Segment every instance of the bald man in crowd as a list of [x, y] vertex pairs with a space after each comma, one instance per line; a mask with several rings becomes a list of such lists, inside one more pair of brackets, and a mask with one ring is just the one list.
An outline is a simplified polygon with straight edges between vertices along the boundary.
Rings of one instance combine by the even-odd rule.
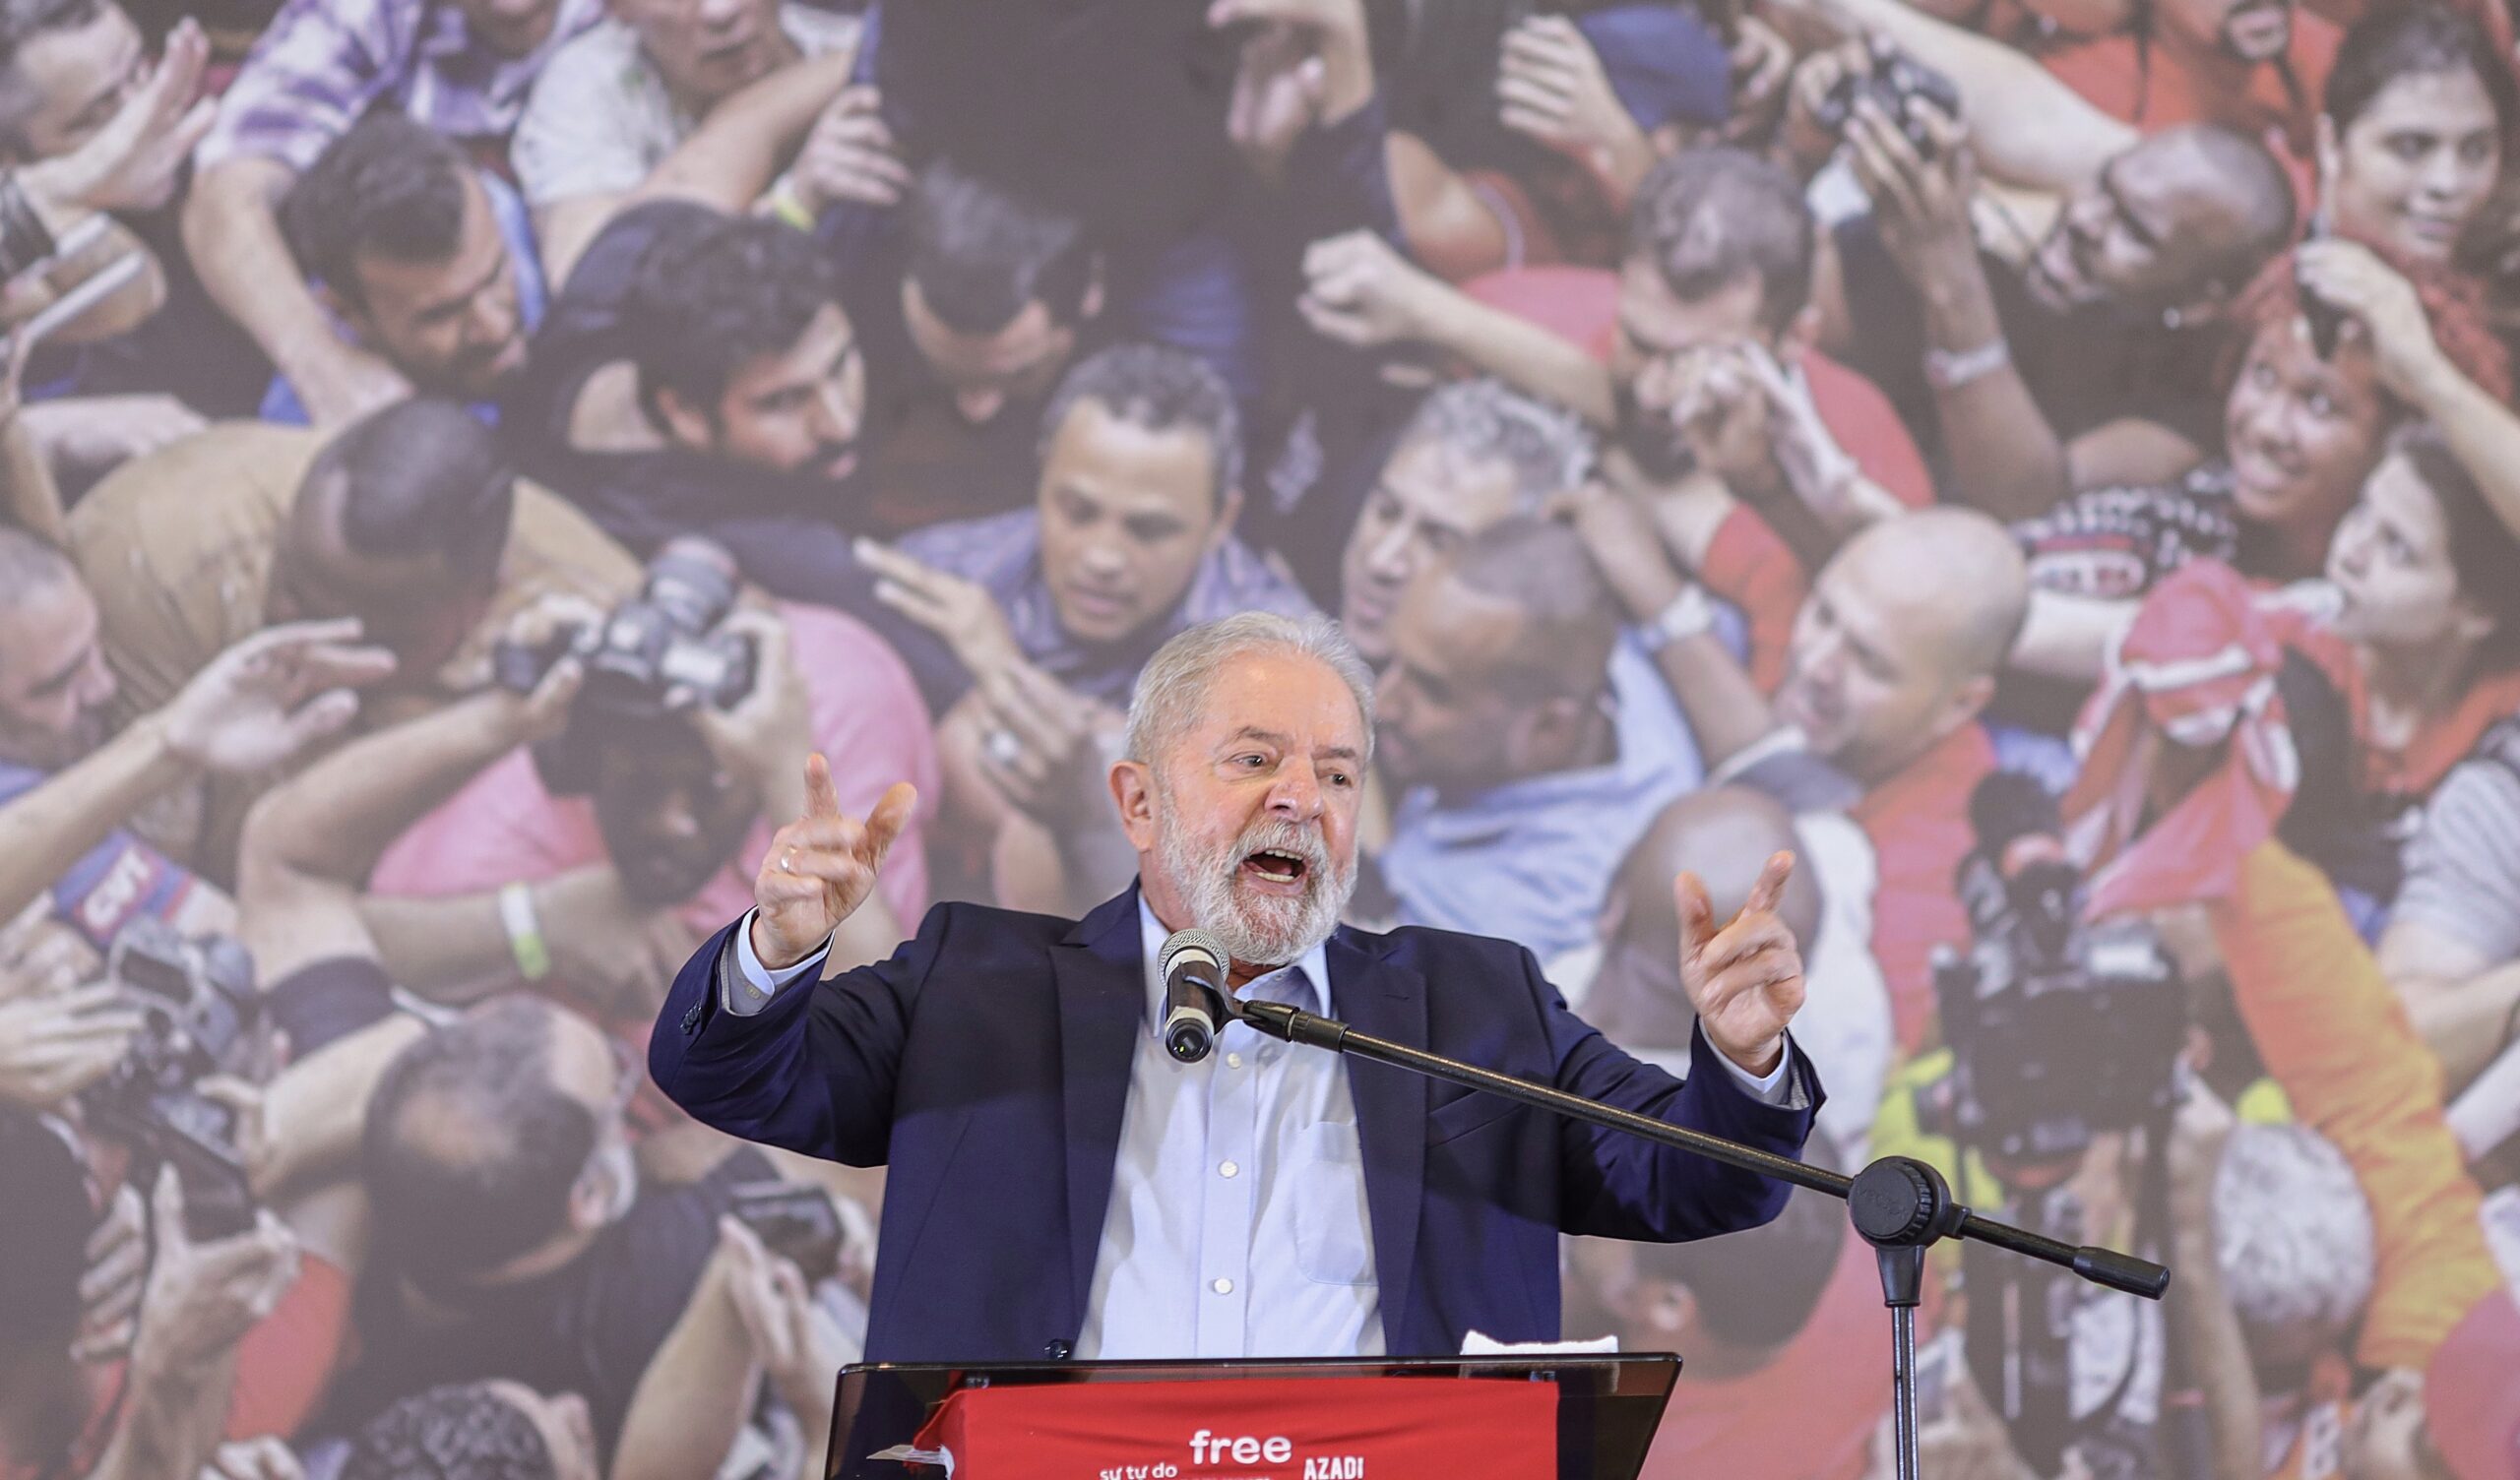
[[1390, 654], [1377, 690], [1382, 749], [1377, 759], [1398, 796], [1380, 867], [1400, 923], [1480, 931], [1517, 941], [1544, 959], [1583, 944], [1616, 862], [1660, 805], [1697, 785], [1703, 768], [1687, 725], [1647, 657], [1621, 639], [1615, 604], [1579, 536], [1563, 524], [1514, 518], [1481, 530], [1411, 581], [1389, 627]]
[[1934, 945], [1965, 943], [1970, 929], [1952, 884], [1954, 867], [1971, 845], [1966, 804], [1977, 783], [1996, 766], [1991, 742], [1979, 720], [2026, 616], [2029, 587], [2024, 558], [2001, 524], [1977, 511], [1939, 507], [1899, 515], [1864, 527], [1825, 565], [1796, 621], [1784, 679], [1770, 705], [1711, 629], [1679, 634], [1668, 643], [1661, 662], [1720, 782], [1736, 780], [1776, 796], [1796, 814], [1841, 810], [1869, 836], [1879, 875], [1873, 897], [1873, 954], [1889, 989], [1899, 1049], [1912, 1054], [1925, 1038], [1933, 1008], [1928, 957]]
[[1870, 954], [1875, 867], [1870, 843], [1859, 829], [1838, 812], [1793, 815], [1784, 804], [1750, 786], [1710, 786], [1665, 805], [1620, 864], [1600, 909], [1595, 941], [1546, 962], [1546, 976], [1592, 1023], [1627, 1052], [1676, 1074], [1687, 1071], [1693, 1018], [1675, 967], [1681, 931], [1672, 881], [1685, 869], [1701, 875], [1718, 917], [1745, 903], [1763, 866], [1777, 851], [1793, 851], [1799, 863], [1777, 909], [1805, 956], [1807, 994], [1796, 1035], [1836, 1085], [1819, 1123], [1835, 1144], [1861, 1152], [1891, 1062], [1891, 1016], [1881, 974]]

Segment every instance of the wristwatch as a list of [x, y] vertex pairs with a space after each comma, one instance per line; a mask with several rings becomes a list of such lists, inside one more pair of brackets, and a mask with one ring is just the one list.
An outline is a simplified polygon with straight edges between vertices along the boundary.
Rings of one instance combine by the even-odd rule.
[[1636, 630], [1647, 655], [1658, 654], [1673, 642], [1707, 633], [1714, 625], [1715, 613], [1702, 587], [1693, 581], [1683, 585], [1678, 594], [1660, 611]]
[[1923, 372], [1930, 386], [1937, 391], [1955, 390], [2001, 368], [2010, 362], [2008, 342], [1999, 337], [1968, 350], [1953, 352], [1928, 347], [1923, 357]]

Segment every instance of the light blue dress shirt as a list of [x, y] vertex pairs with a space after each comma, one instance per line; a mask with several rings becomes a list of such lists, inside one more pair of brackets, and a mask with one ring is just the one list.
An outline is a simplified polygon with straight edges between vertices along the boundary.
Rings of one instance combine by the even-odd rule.
[[1546, 961], [1592, 942], [1599, 910], [1617, 867], [1665, 805], [1698, 785], [1705, 771], [1693, 735], [1654, 663], [1632, 640], [1622, 639], [1609, 658], [1606, 699], [1613, 718], [1617, 755], [1600, 765], [1525, 776], [1468, 795], [1444, 797], [1422, 786], [1398, 798], [1380, 864], [1384, 880], [1398, 900], [1397, 921], [1508, 939]]
[[[1134, 1053], [1112, 1185], [1074, 1358], [1092, 1360], [1382, 1355], [1385, 1348], [1361, 1148], [1345, 1062], [1335, 1054], [1278, 1042], [1237, 1021], [1222, 1026], [1210, 1057], [1192, 1066], [1171, 1059], [1160, 1039], [1166, 994], [1156, 963], [1168, 932], [1139, 899], [1147, 1006]], [[754, 1014], [788, 982], [820, 969], [822, 952], [776, 973], [763, 966], [749, 944], [749, 913], [735, 931], [734, 971], [724, 973], [723, 1005], [737, 1016]], [[1318, 944], [1296, 962], [1248, 983], [1238, 995], [1336, 1017], [1325, 950]], [[1770, 1076], [1755, 1078], [1716, 1055], [1746, 1090], [1770, 1103], [1787, 1103], [1791, 1055]]]

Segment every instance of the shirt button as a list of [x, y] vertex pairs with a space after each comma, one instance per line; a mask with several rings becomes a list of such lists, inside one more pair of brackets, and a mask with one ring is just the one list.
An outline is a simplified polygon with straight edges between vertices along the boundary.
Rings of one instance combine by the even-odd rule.
[[1236, 1177], [1239, 1169], [1237, 1163], [1229, 1159], [1221, 1164], [1219, 1169], [1222, 1177], [1228, 1179]]
[[1236, 1069], [1243, 1067], [1243, 1058], [1238, 1052], [1229, 1052], [1227, 1056], [1228, 1068]]
[[1212, 1281], [1211, 1287], [1214, 1292], [1220, 1295], [1228, 1295], [1232, 1292], [1233, 1284], [1229, 1278], [1220, 1277]]

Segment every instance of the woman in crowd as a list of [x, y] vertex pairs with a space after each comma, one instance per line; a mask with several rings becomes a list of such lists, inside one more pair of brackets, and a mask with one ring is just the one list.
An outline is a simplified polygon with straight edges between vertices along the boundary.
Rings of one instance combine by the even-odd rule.
[[2409, 263], [2446, 263], [2493, 193], [2501, 172], [2504, 145], [2520, 112], [2511, 76], [2473, 20], [2439, 3], [2374, 12], [2349, 31], [2325, 87], [2317, 143], [2322, 221], [2337, 234], [2364, 242]]
[[2418, 268], [2403, 276], [2359, 244], [2322, 241], [2271, 263], [2236, 304], [2233, 316], [2240, 340], [2226, 404], [2224, 451], [2174, 484], [2086, 490], [2051, 514], [2017, 526], [2031, 557], [2037, 594], [2013, 662], [2029, 672], [2085, 685], [2096, 683], [2145, 589], [2192, 557], [2226, 559], [2252, 581], [2279, 586], [2322, 575], [2337, 529], [2385, 453], [2392, 430], [2411, 417], [2434, 421], [2467, 466], [2489, 469], [2479, 480], [2497, 513], [2520, 507], [2498, 484], [2509, 477], [2496, 454], [2520, 443], [2520, 425], [2501, 404], [2509, 393], [2509, 366], [2466, 285], [2444, 271]]

